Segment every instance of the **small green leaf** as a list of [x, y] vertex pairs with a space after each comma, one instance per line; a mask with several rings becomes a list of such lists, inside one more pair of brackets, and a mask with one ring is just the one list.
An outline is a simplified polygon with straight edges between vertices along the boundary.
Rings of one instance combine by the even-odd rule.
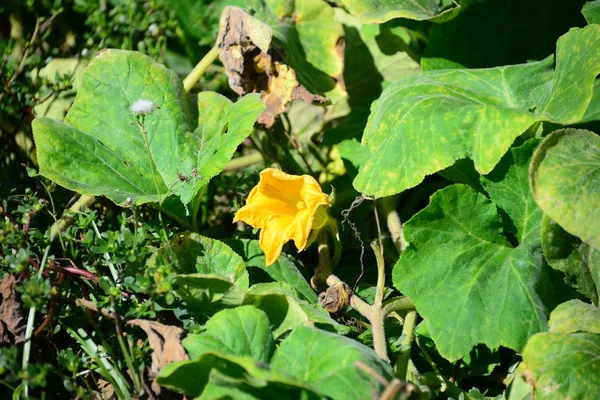
[[547, 136], [536, 152], [530, 166], [530, 182], [533, 194], [538, 205], [547, 215], [555, 221], [566, 231], [578, 237], [583, 241], [599, 249], [600, 246], [600, 185], [600, 137], [594, 133], [589, 131], [572, 129], [561, 129]]
[[598, 306], [600, 287], [600, 251], [589, 245], [583, 242], [578, 238], [569, 234], [548, 216], [544, 215], [542, 222], [542, 245], [545, 257], [548, 263], [551, 267], [564, 273], [566, 283], [578, 291], [592, 300]]
[[583, 7], [581, 11], [585, 18], [588, 24], [600, 24], [600, 0], [593, 0], [595, 1], [590, 1], [586, 3]]
[[385, 380], [391, 380], [393, 375], [388, 365], [371, 349], [351, 339], [314, 328], [301, 326], [296, 328], [286, 339], [282, 341], [275, 354], [271, 364], [272, 368], [295, 377], [314, 387], [325, 395], [337, 399], [363, 399], [373, 397], [373, 390], [382, 391], [382, 385], [370, 375], [361, 370], [356, 366], [356, 362], [360, 362], [371, 368]]
[[493, 349], [501, 345], [518, 351], [523, 348], [528, 337], [547, 328], [547, 314], [545, 302], [538, 293], [545, 293], [547, 273], [537, 247], [526, 242], [513, 249], [504, 235], [501, 221], [494, 204], [484, 196], [465, 185], [453, 185], [437, 192], [431, 197], [430, 204], [406, 223], [404, 227], [404, 234], [409, 246], [402, 254], [393, 271], [393, 281], [395, 286], [414, 301], [419, 312], [428, 323], [431, 335], [440, 354], [450, 360], [456, 360], [465, 356], [475, 345], [482, 343]]
[[205, 325], [206, 332], [189, 335], [181, 342], [191, 359], [199, 358], [202, 354], [213, 351], [239, 356], [250, 356], [257, 362], [269, 363], [275, 347], [273, 336], [269, 328], [269, 320], [266, 314], [252, 306], [241, 306], [233, 309], [223, 310], [213, 315]]
[[491, 173], [481, 178], [481, 182], [489, 194], [491, 199], [506, 215], [505, 225], [508, 231], [515, 235], [519, 243], [539, 244], [541, 240], [540, 230], [543, 213], [536, 203], [531, 193], [529, 182], [529, 164], [534, 152], [540, 141], [533, 138], [520, 147], [510, 149]]
[[591, 25], [582, 29], [573, 29], [557, 41], [556, 68], [551, 73], [552, 57], [535, 63], [476, 70], [450, 70], [430, 71], [408, 76], [388, 86], [373, 107], [362, 139], [372, 154], [353, 183], [356, 189], [365, 194], [381, 197], [401, 192], [422, 182], [425, 176], [450, 166], [458, 159], [467, 157], [472, 158], [478, 173], [488, 174], [500, 160], [515, 139], [537, 121], [547, 121], [563, 124], [578, 122], [583, 117], [592, 95], [594, 79], [600, 71], [600, 25]]
[[369, 150], [366, 146], [362, 146], [356, 139], [349, 139], [341, 142], [338, 146], [341, 158], [348, 161], [350, 164], [345, 163], [347, 169], [352, 168], [353, 175], [356, 176], [362, 165], [366, 163], [370, 156]]
[[211, 315], [224, 308], [231, 308], [242, 304], [245, 297], [245, 292], [227, 278], [221, 275], [213, 274], [184, 274], [178, 275], [174, 278], [175, 294], [185, 302], [187, 306], [187, 310], [194, 315]]
[[416, 20], [429, 20], [440, 23], [447, 21], [453, 18], [459, 13], [460, 6], [457, 2], [442, 2], [438, 0], [390, 0], [382, 2], [381, 1], [359, 0], [341, 0], [342, 4], [354, 15], [358, 16], [364, 23], [383, 23], [395, 18], [404, 18]]
[[317, 295], [291, 258], [284, 254], [278, 258], [276, 262], [268, 267], [265, 266], [265, 258], [264, 253], [260, 248], [258, 240], [242, 239], [225, 241], [246, 261], [246, 266], [252, 268], [258, 268], [264, 271], [277, 282], [284, 282], [290, 285], [302, 295], [307, 300], [311, 303], [317, 303]]
[[220, 274], [243, 289], [248, 289], [249, 285], [249, 277], [243, 259], [227, 245], [220, 241], [202, 236], [195, 233], [187, 233], [177, 234], [171, 239], [170, 243], [159, 250], [158, 255], [163, 257], [167, 257], [174, 265], [176, 270], [180, 273]]
[[306, 325], [309, 326], [317, 326], [323, 329], [335, 331], [341, 334], [349, 332], [349, 328], [338, 323], [330, 317], [328, 312], [319, 306], [310, 304], [293, 296], [290, 291], [283, 288], [278, 288], [268, 284], [258, 284], [253, 286], [244, 301], [244, 304], [251, 304], [265, 312], [274, 328], [273, 334], [277, 338], [298, 326]]
[[549, 322], [550, 332], [567, 334], [581, 332], [600, 334], [600, 309], [590, 304], [587, 304], [579, 300], [570, 300], [560, 305], [552, 311]]

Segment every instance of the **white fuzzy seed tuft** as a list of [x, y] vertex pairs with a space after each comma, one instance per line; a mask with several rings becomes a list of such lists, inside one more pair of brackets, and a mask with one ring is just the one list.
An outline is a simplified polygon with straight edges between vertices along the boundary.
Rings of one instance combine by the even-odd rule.
[[152, 113], [155, 107], [156, 107], [154, 103], [152, 101], [143, 99], [139, 99], [132, 104], [130, 108], [134, 115], [143, 115]]

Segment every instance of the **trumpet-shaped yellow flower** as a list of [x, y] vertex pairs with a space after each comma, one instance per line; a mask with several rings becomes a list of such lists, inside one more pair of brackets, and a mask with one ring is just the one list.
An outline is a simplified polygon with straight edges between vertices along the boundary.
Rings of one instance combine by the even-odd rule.
[[266, 266], [271, 265], [276, 261], [282, 250], [283, 245], [290, 240], [294, 240], [297, 250], [302, 251], [306, 246], [312, 228], [320, 228], [327, 222], [327, 213], [324, 207], [329, 205], [328, 196], [322, 192], [320, 185], [315, 179], [307, 175], [297, 176], [287, 174], [277, 169], [269, 168], [262, 171], [260, 175], [260, 182], [250, 193], [245, 206], [239, 209], [235, 216], [234, 222], [242, 220], [255, 228], [261, 229], [259, 243], [266, 256]]

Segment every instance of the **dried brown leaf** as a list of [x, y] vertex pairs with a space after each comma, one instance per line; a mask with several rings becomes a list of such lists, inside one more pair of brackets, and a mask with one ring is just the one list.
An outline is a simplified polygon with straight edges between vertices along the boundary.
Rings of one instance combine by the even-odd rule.
[[229, 79], [230, 87], [240, 95], [251, 93], [261, 93], [262, 99], [268, 107], [258, 118], [258, 122], [269, 128], [273, 125], [277, 116], [286, 111], [287, 105], [291, 100], [300, 99], [309, 103], [327, 103], [326, 97], [313, 94], [298, 82], [295, 71], [284, 61], [283, 52], [272, 43], [272, 31], [270, 27], [236, 7], [226, 7], [221, 16], [220, 27], [217, 42], [219, 55]]
[[138, 319], [127, 321], [127, 325], [134, 325], [139, 327], [147, 333], [150, 346], [152, 350], [152, 365], [150, 369], [150, 374], [151, 378], [155, 378], [158, 373], [163, 367], [169, 363], [188, 359], [187, 354], [181, 344], [181, 337], [185, 331], [179, 327], [167, 325], [148, 320]]
[[24, 313], [16, 288], [18, 282], [14, 275], [10, 274], [6, 274], [0, 283], [0, 344], [17, 344], [24, 341], [25, 325], [26, 325]]

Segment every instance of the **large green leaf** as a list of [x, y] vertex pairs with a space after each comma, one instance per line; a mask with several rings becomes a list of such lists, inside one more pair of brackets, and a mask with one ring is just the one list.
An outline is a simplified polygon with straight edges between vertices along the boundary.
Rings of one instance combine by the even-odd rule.
[[259, 398], [271, 398], [261, 396], [279, 390], [292, 398], [315, 398], [316, 394], [314, 390], [300, 380], [286, 375], [275, 368], [271, 369], [268, 365], [258, 363], [248, 356], [235, 356], [217, 352], [205, 353], [196, 360], [189, 360], [168, 364], [160, 372], [156, 380], [160, 384], [172, 390], [192, 396], [200, 395], [211, 378], [215, 377], [215, 372], [217, 372], [221, 382], [228, 381], [228, 387], [237, 385], [258, 390]]
[[529, 382], [534, 383], [536, 398], [544, 399], [583, 399], [595, 397], [594, 393], [600, 393], [600, 313], [596, 307], [576, 300], [562, 304], [553, 311], [550, 318], [550, 328], [551, 332], [536, 334], [529, 340], [523, 352], [523, 363], [519, 368], [520, 372], [527, 377]]
[[363, 22], [372, 24], [385, 22], [395, 18], [404, 18], [418, 20], [431, 20], [435, 22], [442, 22], [447, 21], [455, 17], [458, 13], [460, 6], [455, 2], [432, 0], [391, 0], [383, 1], [361, 0], [342, 0], [341, 3], [354, 15], [358, 16]]
[[408, 76], [387, 87], [378, 101], [374, 103], [362, 141], [370, 148], [371, 156], [354, 181], [354, 186], [361, 192], [379, 197], [395, 194], [417, 185], [428, 175], [452, 165], [458, 158], [471, 157], [479, 174], [489, 173], [500, 160], [515, 139], [536, 121], [548, 121], [565, 124], [577, 122], [582, 118], [590, 101], [595, 77], [600, 71], [600, 25], [591, 25], [582, 29], [573, 29], [558, 40], [555, 71], [551, 72], [552, 58], [535, 63], [478, 70], [451, 70], [431, 71]]
[[230, 378], [222, 374], [218, 371], [212, 371], [210, 377], [209, 381], [201, 395], [196, 400], [220, 400], [224, 399], [247, 400], [280, 399], [326, 399], [313, 389], [284, 377], [277, 379], [268, 380], [264, 386], [252, 385], [234, 378]]
[[566, 231], [579, 237], [583, 241], [595, 247], [600, 248], [600, 188], [600, 137], [594, 133], [589, 131], [572, 129], [562, 129], [554, 132], [547, 137], [536, 152], [530, 166], [530, 181], [532, 190], [537, 203], [543, 211]]
[[500, 209], [503, 213], [506, 230], [514, 235], [519, 243], [526, 243], [539, 244], [541, 240], [540, 231], [543, 213], [536, 203], [531, 193], [529, 182], [529, 164], [534, 152], [540, 141], [533, 138], [520, 147], [510, 149], [491, 173], [480, 179], [482, 183], [492, 200]]
[[465, 185], [453, 185], [437, 192], [431, 198], [429, 206], [417, 214], [405, 224], [404, 233], [409, 246], [402, 254], [393, 271], [393, 280], [395, 287], [415, 301], [418, 312], [427, 320], [431, 335], [440, 354], [451, 361], [462, 358], [477, 344], [482, 343], [491, 348], [496, 348], [500, 345], [518, 350], [523, 348], [528, 337], [547, 328], [547, 312], [544, 300], [539, 293], [544, 293], [547, 289], [546, 271], [538, 247], [525, 242], [514, 248], [502, 233], [502, 224], [495, 205], [484, 196]]
[[255, 12], [254, 16], [271, 27], [273, 31], [273, 40], [279, 47], [285, 51], [285, 61], [293, 68], [300, 83], [312, 93], [324, 95], [334, 102], [346, 94], [340, 80], [343, 70], [343, 61], [339, 46], [340, 38], [344, 36], [341, 24], [337, 21], [332, 7], [323, 0], [308, 0], [293, 2], [285, 0], [247, 0], [248, 6]]
[[557, 223], [547, 216], [545, 214], [542, 221], [542, 244], [545, 258], [550, 266], [564, 273], [566, 283], [573, 287], [582, 294], [588, 297], [597, 305], [599, 301], [600, 287], [600, 251], [589, 245], [583, 242], [578, 238], [569, 234], [560, 227]]
[[344, 62], [343, 79], [348, 96], [337, 103], [330, 113], [336, 116], [336, 122], [324, 132], [325, 144], [337, 143], [344, 139], [354, 137], [359, 138], [363, 131], [368, 117], [371, 103], [379, 97], [384, 87], [389, 83], [420, 70], [420, 65], [410, 57], [405, 40], [406, 33], [403, 27], [395, 28], [374, 24], [361, 23], [357, 18], [336, 7], [336, 17], [343, 24], [344, 34]]
[[392, 372], [387, 364], [371, 349], [351, 339], [314, 328], [301, 326], [294, 329], [288, 338], [281, 342], [272, 360], [271, 366], [275, 370], [281, 371], [307, 383], [327, 396], [337, 399], [361, 399], [372, 398], [374, 388], [382, 388], [381, 384], [370, 375], [359, 369], [355, 362], [360, 362], [371, 368], [384, 379], [388, 380], [392, 379]]
[[268, 318], [264, 312], [252, 306], [241, 306], [233, 309], [223, 310], [213, 315], [205, 325], [205, 331], [200, 334], [190, 334], [181, 342], [191, 359], [196, 359], [208, 352], [215, 351], [237, 356], [248, 356], [257, 362], [268, 363], [275, 349], [275, 345]]
[[536, 398], [545, 399], [587, 399], [591, 394], [600, 392], [600, 343], [600, 335], [584, 333], [568, 334], [543, 333], [534, 336], [529, 341], [523, 353], [524, 367], [528, 370], [527, 374], [535, 384]]
[[[211, 99], [212, 113], [218, 113], [223, 119], [208, 146], [198, 140], [192, 132], [196, 126], [189, 109], [181, 81], [174, 73], [141, 53], [116, 50], [107, 50], [100, 53], [90, 64], [84, 75], [75, 101], [63, 123], [46, 118], [39, 118], [32, 122], [41, 174], [72, 190], [89, 195], [104, 195], [117, 203], [122, 203], [129, 199], [135, 203], [160, 202], [172, 194], [179, 196], [184, 204], [188, 204], [204, 184], [224, 167], [241, 141], [251, 133], [254, 122], [265, 107], [257, 95], [246, 96], [234, 104], [228, 101], [217, 101], [218, 94], [205, 94], [201, 96], [200, 107], [206, 106], [202, 99]], [[199, 114], [206, 115], [208, 111], [202, 109]]]

